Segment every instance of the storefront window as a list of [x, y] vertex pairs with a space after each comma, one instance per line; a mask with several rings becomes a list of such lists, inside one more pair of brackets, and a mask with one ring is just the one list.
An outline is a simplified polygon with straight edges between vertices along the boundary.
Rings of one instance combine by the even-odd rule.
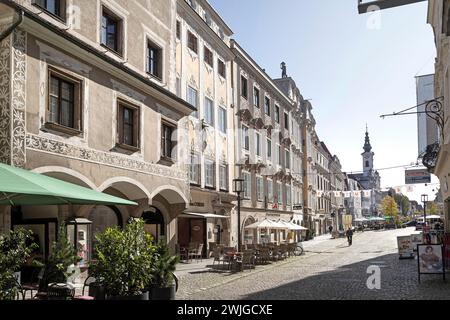
[[77, 253], [81, 260], [79, 263], [79, 266], [84, 266], [88, 265], [91, 259], [91, 228], [92, 222], [89, 220], [81, 218], [72, 218], [67, 221], [67, 236], [70, 242], [76, 247]]

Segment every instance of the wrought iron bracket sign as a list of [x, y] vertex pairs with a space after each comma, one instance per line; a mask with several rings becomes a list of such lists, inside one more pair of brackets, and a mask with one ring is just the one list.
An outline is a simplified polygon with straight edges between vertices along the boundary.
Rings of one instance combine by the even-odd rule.
[[[397, 112], [390, 114], [381, 115], [380, 117], [384, 119], [391, 116], [400, 116], [409, 115], [426, 114], [430, 118], [435, 121], [439, 128], [441, 141], [444, 141], [444, 132], [445, 118], [443, 104], [444, 97], [439, 97], [434, 99], [410, 108]], [[426, 153], [422, 156], [424, 166], [428, 168], [431, 172], [435, 168], [438, 155], [440, 148], [439, 142], [427, 146]], [[424, 111], [416, 111], [412, 112], [409, 110], [415, 109], [422, 106], [426, 106], [425, 107]]]

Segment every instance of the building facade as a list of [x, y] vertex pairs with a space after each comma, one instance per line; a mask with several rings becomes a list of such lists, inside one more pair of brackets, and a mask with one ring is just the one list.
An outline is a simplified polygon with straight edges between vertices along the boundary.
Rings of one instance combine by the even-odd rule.
[[176, 64], [175, 70], [176, 94], [198, 108], [189, 117], [185, 117], [179, 124], [187, 131], [185, 162], [189, 164], [190, 199], [189, 206], [182, 217], [177, 221], [181, 245], [186, 246], [193, 242], [203, 243], [205, 248], [209, 248], [211, 243], [221, 243], [228, 244], [232, 241], [236, 241], [236, 234], [232, 233], [231, 222], [232, 210], [234, 206], [235, 196], [231, 194], [231, 184], [234, 177], [234, 123], [231, 88], [233, 55], [230, 48], [230, 39], [232, 32], [214, 9], [204, 0], [192, 1], [178, 0], [174, 36]]
[[[435, 0], [429, 0], [428, 17], [428, 22], [432, 27], [434, 32], [437, 55], [435, 65], [434, 98], [443, 97], [439, 100], [442, 105], [442, 115], [448, 115], [450, 111], [450, 56], [449, 52], [450, 30], [450, 1], [446, 0], [441, 1]], [[450, 172], [450, 123], [444, 119], [440, 124], [439, 130], [441, 134], [438, 143], [428, 147], [424, 156], [424, 165], [428, 167], [430, 171], [440, 179], [442, 197], [444, 204], [444, 211], [446, 231], [450, 231], [450, 207], [449, 203], [450, 199], [450, 190], [448, 186], [448, 172]]]
[[[362, 210], [362, 198], [361, 193], [362, 187], [360, 183], [356, 180], [352, 179], [351, 176], [347, 175], [345, 182], [344, 202], [345, 210], [345, 214], [352, 216], [352, 220], [355, 221], [355, 219], [360, 219], [363, 217]], [[342, 215], [340, 218], [339, 230], [344, 230], [344, 224], [342, 220]]]
[[197, 109], [174, 94], [175, 86], [175, 61], [173, 35], [175, 31], [175, 1], [160, 0], [152, 1], [152, 9], [147, 1], [91, 1], [83, 0], [59, 1], [59, 7], [52, 6], [50, 1], [13, 1], [14, 8], [23, 12], [23, 20], [1, 44], [2, 77], [0, 161], [93, 189], [138, 202], [139, 207], [107, 206], [58, 206], [13, 208], [15, 212], [11, 215], [11, 207], [2, 208], [2, 231], [23, 225], [33, 229], [41, 238], [43, 254], [48, 255], [49, 244], [55, 237], [58, 223], [70, 217], [86, 218], [92, 222], [94, 234], [112, 226], [123, 226], [129, 218], [145, 218], [147, 231], [153, 234], [156, 241], [167, 241], [173, 250], [178, 242], [177, 219], [189, 205], [188, 175], [182, 159], [183, 142], [179, 128], [179, 121]]
[[[323, 234], [330, 225], [339, 225], [335, 215], [343, 212], [343, 198], [338, 195], [345, 187], [339, 159], [331, 154], [316, 133], [311, 103], [303, 98], [293, 78], [287, 76], [285, 63], [281, 79], [272, 79], [232, 37], [233, 32], [206, 0], [96, 0], [61, 0], [57, 1], [17, 0], [8, 5], [0, 4], [1, 13], [16, 10], [19, 23], [10, 30], [9, 19], [0, 20], [0, 115], [0, 161], [136, 202], [136, 207], [110, 206], [0, 207], [0, 233], [19, 226], [26, 226], [39, 234], [44, 254], [49, 255], [50, 244], [56, 237], [57, 223], [78, 217], [92, 223], [93, 235], [113, 226], [123, 227], [130, 218], [144, 218], [148, 232], [158, 241], [167, 242], [174, 251], [191, 243], [203, 243], [206, 253], [213, 243], [236, 246], [239, 236], [237, 230], [240, 225], [242, 243], [299, 239], [297, 234], [246, 230], [246, 226], [266, 218], [289, 221], [309, 228], [310, 233]], [[241, 221], [236, 214], [236, 197], [232, 189], [232, 180], [241, 176], [245, 181]]]
[[[258, 243], [266, 241], [271, 242], [279, 240], [276, 232], [261, 234], [259, 230], [246, 229], [246, 226], [265, 219], [292, 221], [294, 217], [292, 196], [293, 184], [293, 175], [291, 121], [295, 104], [289, 97], [285, 95], [265, 72], [242, 48], [237, 42], [232, 41], [231, 46], [235, 59], [233, 66], [235, 98], [235, 114], [237, 134], [235, 144], [236, 175], [244, 179], [244, 199], [242, 203], [241, 216], [242, 243]], [[282, 234], [281, 239], [285, 240], [286, 234]]]

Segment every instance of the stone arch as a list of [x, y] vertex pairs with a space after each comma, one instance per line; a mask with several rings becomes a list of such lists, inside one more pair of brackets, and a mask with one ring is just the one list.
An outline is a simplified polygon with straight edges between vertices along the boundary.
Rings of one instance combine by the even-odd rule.
[[245, 227], [257, 222], [256, 218], [252, 217], [254, 216], [249, 215], [243, 220], [241, 228], [241, 243], [244, 244], [248, 242], [248, 238], [246, 241], [246, 236], [248, 237], [252, 236], [252, 242], [257, 244], [258, 240], [258, 231], [255, 229], [245, 229]]
[[[93, 181], [79, 172], [69, 168], [57, 166], [45, 166], [33, 169], [32, 172], [38, 173], [47, 176], [83, 187], [98, 191], [98, 189]], [[80, 205], [75, 205], [71, 207], [64, 205], [57, 206], [48, 206], [30, 207], [25, 210], [30, 212], [25, 214], [25, 216], [30, 219], [36, 218], [36, 214], [42, 216], [42, 212], [47, 212], [47, 215], [52, 218], [57, 218], [61, 220], [65, 220], [70, 216], [84, 217], [87, 210], [91, 210], [92, 206]]]
[[165, 185], [157, 188], [152, 192], [149, 198], [150, 199], [152, 200], [154, 198], [158, 195], [162, 196], [169, 204], [183, 204], [188, 205], [189, 201], [184, 193], [178, 188], [174, 186], [169, 185]]
[[95, 184], [88, 178], [82, 174], [72, 169], [64, 167], [54, 166], [48, 166], [44, 167], [41, 167], [33, 169], [32, 172], [38, 173], [71, 183], [75, 184], [92, 189], [93, 190], [98, 190]]
[[116, 190], [125, 196], [130, 200], [151, 199], [150, 193], [144, 185], [138, 181], [127, 177], [115, 177], [105, 181], [98, 189], [102, 192], [106, 190], [111, 188]]

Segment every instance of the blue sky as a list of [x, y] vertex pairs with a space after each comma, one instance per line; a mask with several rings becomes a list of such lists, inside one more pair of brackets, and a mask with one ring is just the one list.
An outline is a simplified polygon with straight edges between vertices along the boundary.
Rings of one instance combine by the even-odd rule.
[[[281, 77], [280, 62], [286, 61], [288, 75], [294, 77], [305, 99], [312, 99], [319, 137], [326, 143], [331, 152], [338, 155], [345, 171], [361, 171], [365, 128], [367, 122], [375, 155], [375, 168], [383, 168], [408, 164], [417, 161], [417, 120], [415, 116], [393, 117], [382, 120], [379, 115], [398, 111], [416, 105], [415, 76], [434, 73], [434, 60], [436, 53], [432, 28], [427, 23], [427, 2], [386, 10], [376, 14], [358, 15], [356, 0], [210, 0], [210, 2], [235, 33], [234, 37], [249, 54], [274, 78]], [[381, 171], [382, 187], [404, 185], [404, 169]], [[405, 193], [412, 199], [420, 200], [420, 194], [427, 191], [431, 197], [437, 185], [427, 187], [416, 185], [414, 193]]]

